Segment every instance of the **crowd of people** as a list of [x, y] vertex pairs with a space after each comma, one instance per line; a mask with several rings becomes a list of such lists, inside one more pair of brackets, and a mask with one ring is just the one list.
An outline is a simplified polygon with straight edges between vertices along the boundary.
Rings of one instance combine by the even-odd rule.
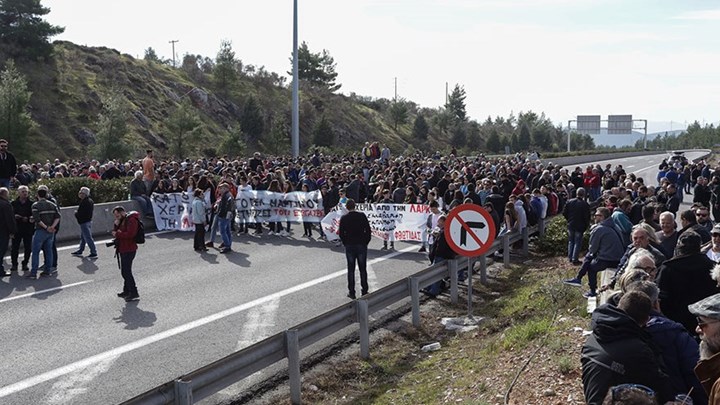
[[[523, 154], [491, 158], [433, 154], [393, 155], [386, 146], [370, 142], [354, 155], [323, 155], [317, 151], [305, 157], [265, 156], [256, 151], [249, 159], [212, 158], [157, 161], [151, 149], [142, 160], [121, 162], [109, 161], [23, 163], [13, 171], [14, 159], [0, 139], [0, 187], [0, 213], [12, 212], [12, 221], [5, 217], [6, 234], [13, 234], [11, 270], [17, 270], [20, 242], [25, 246], [24, 270], [28, 270], [28, 251], [32, 252], [32, 276], [37, 270], [36, 249], [45, 251], [46, 271], [55, 271], [51, 236], [58, 226], [47, 202], [47, 188], [34, 203], [27, 194], [27, 184], [51, 177], [85, 176], [99, 181], [130, 176], [129, 194], [146, 216], [152, 216], [151, 193], [189, 192], [193, 194], [194, 249], [202, 253], [213, 247], [218, 230], [222, 240], [220, 253], [232, 253], [232, 226], [238, 234], [265, 234], [287, 237], [291, 234], [290, 224], [234, 224], [234, 198], [238, 191], [265, 190], [286, 193], [296, 190], [321, 192], [326, 213], [341, 203], [428, 204], [427, 238], [420, 247], [434, 263], [455, 258], [442, 233], [446, 213], [462, 203], [482, 205], [492, 217], [498, 234], [520, 231], [550, 216], [562, 214], [568, 223], [568, 262], [578, 267], [577, 276], [564, 282], [579, 287], [588, 275], [587, 298], [617, 286], [620, 291], [595, 310], [592, 319], [593, 333], [582, 348], [583, 381], [587, 403], [602, 403], [606, 396], [623, 391], [633, 397], [644, 393], [664, 402], [687, 392], [697, 404], [714, 403], [720, 366], [715, 354], [720, 352], [720, 301], [717, 264], [720, 260], [720, 227], [711, 220], [720, 221], [720, 172], [704, 162], [662, 162], [657, 179], [644, 179], [617, 166], [590, 165], [568, 169], [535, 159], [537, 155]], [[131, 241], [134, 224], [123, 210], [116, 213], [115, 236], [125, 238], [123, 252], [130, 264], [121, 270], [131, 279], [131, 264], [137, 246]], [[342, 231], [349, 268], [357, 263], [363, 269], [369, 235], [356, 235]], [[72, 254], [81, 255], [88, 245], [91, 257], [97, 254], [87, 225], [79, 249]], [[138, 295], [133, 280], [127, 280], [120, 297], [136, 299]], [[614, 269], [611, 283], [597, 286], [597, 272]], [[7, 187], [18, 187], [19, 197], [7, 205]], [[355, 298], [354, 276], [348, 275], [348, 297]], [[211, 216], [205, 217], [204, 192], [210, 194]], [[692, 195], [692, 208], [683, 211], [681, 203], [687, 194]], [[589, 248], [581, 259], [584, 235], [589, 232]], [[90, 194], [89, 188], [78, 195], [81, 207]], [[361, 294], [367, 293], [367, 281], [361, 270]], [[314, 228], [305, 224], [303, 237], [312, 237]], [[441, 291], [436, 284], [426, 291], [435, 296]], [[394, 241], [384, 241], [382, 249], [394, 249]], [[88, 223], [87, 215], [79, 214], [78, 223]], [[639, 384], [637, 390], [622, 384]]]

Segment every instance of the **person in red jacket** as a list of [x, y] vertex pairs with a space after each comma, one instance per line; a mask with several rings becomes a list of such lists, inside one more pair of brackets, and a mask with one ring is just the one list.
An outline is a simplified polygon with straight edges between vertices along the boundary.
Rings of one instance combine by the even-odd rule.
[[122, 206], [117, 206], [112, 210], [115, 217], [113, 235], [114, 241], [120, 269], [124, 282], [123, 291], [117, 294], [118, 297], [123, 298], [127, 302], [139, 300], [139, 296], [132, 272], [132, 263], [136, 255], [137, 245], [135, 241], [135, 237], [138, 231], [140, 218], [137, 212], [131, 212], [129, 215]]

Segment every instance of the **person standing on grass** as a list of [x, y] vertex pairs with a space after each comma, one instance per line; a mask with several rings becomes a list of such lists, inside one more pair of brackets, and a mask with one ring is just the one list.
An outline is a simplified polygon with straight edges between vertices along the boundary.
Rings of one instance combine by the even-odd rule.
[[81, 229], [81, 239], [80, 244], [77, 250], [71, 253], [74, 256], [82, 256], [86, 244], [88, 245], [90, 252], [89, 259], [97, 258], [97, 252], [92, 233], [92, 220], [94, 207], [94, 203], [90, 196], [90, 189], [87, 187], [81, 187], [78, 194], [80, 200], [78, 208], [75, 212], [75, 216]]
[[576, 190], [576, 197], [571, 199], [565, 205], [562, 213], [567, 221], [568, 233], [568, 260], [574, 265], [582, 264], [579, 260], [579, 254], [582, 247], [584, 233], [588, 229], [590, 222], [590, 209], [589, 205], [586, 201], [586, 190], [581, 187]]
[[369, 291], [366, 266], [367, 266], [367, 246], [371, 239], [371, 230], [368, 219], [364, 213], [355, 210], [356, 205], [354, 199], [347, 199], [345, 205], [348, 211], [340, 220], [339, 229], [339, 235], [343, 245], [345, 246], [347, 265], [348, 297], [352, 299], [356, 299], [355, 288], [355, 270], [356, 262], [360, 272], [361, 290], [361, 294], [365, 296]]

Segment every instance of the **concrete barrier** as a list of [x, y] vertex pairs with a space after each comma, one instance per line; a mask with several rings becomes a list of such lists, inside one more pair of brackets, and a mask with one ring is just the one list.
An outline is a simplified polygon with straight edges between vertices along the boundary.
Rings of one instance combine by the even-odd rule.
[[[97, 236], [100, 238], [111, 238], [111, 232], [113, 228], [114, 220], [114, 216], [111, 210], [116, 206], [123, 206], [126, 211], [139, 211], [139, 207], [135, 201], [131, 200], [124, 201], [95, 204], [94, 207], [92, 230], [93, 236]], [[60, 229], [56, 236], [57, 242], [78, 241], [80, 237], [80, 228], [74, 215], [78, 207], [76, 206], [60, 207], [61, 217]], [[146, 231], [156, 230], [154, 221], [145, 219], [144, 221]]]

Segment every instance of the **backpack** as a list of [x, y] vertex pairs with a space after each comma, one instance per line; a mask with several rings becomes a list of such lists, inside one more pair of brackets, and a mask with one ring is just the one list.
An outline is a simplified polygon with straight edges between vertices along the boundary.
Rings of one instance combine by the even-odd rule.
[[138, 228], [134, 238], [135, 243], [138, 244], [144, 244], [145, 242], [145, 233], [144, 224], [142, 220], [137, 216], [133, 216], [133, 218], [137, 221], [138, 225]]

